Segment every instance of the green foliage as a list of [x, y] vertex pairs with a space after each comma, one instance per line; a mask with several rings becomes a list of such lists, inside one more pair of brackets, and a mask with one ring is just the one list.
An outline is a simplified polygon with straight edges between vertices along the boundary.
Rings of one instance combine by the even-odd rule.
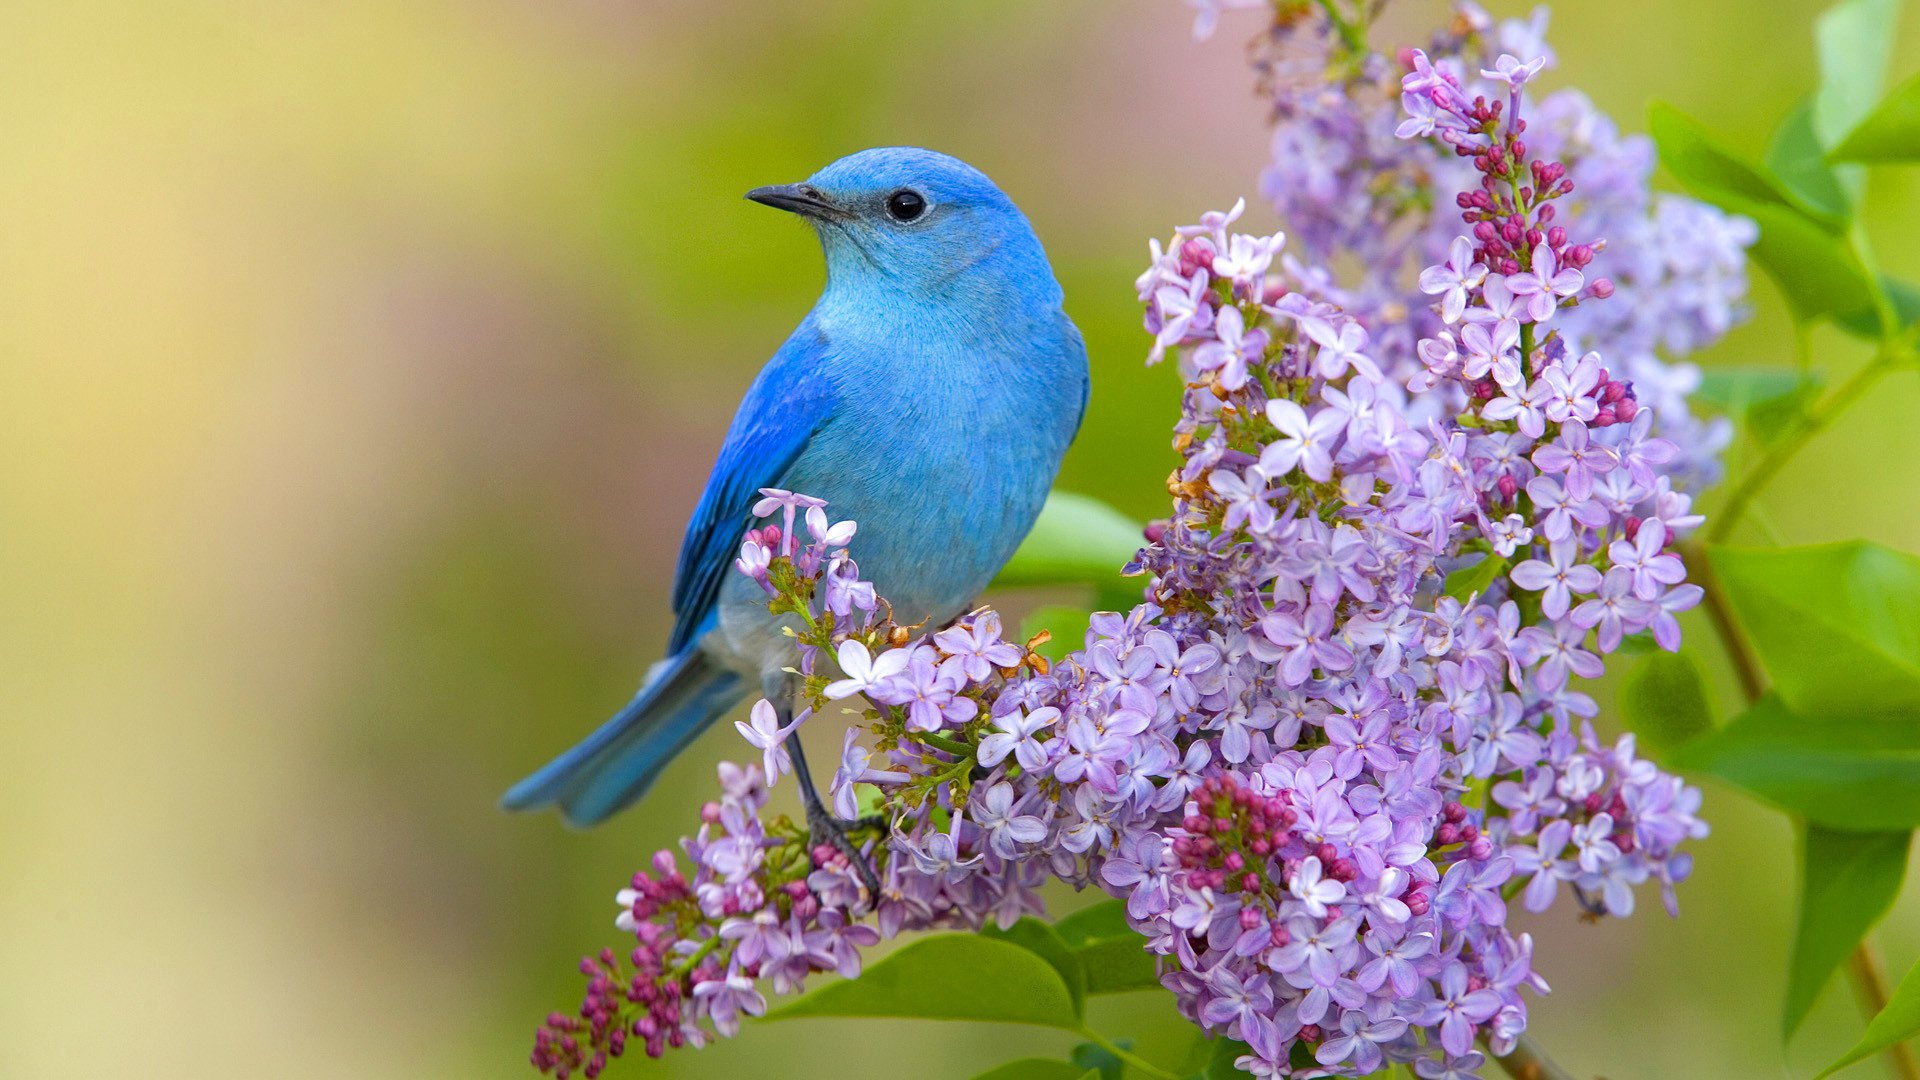
[[[1070, 1057], [1075, 1067], [1086, 1070], [1086, 1076], [1100, 1080], [1122, 1080], [1124, 1068], [1120, 1058], [1105, 1048], [1093, 1043], [1080, 1043], [1073, 1048]], [[1115, 1044], [1123, 1049], [1131, 1050], [1132, 1044], [1130, 1040], [1121, 1040]]]
[[1736, 365], [1705, 369], [1695, 397], [1714, 405], [1741, 422], [1757, 443], [1764, 447], [1773, 445], [1795, 420], [1819, 395], [1825, 382], [1817, 372], [1780, 368]]
[[1798, 317], [1807, 319], [1850, 312], [1871, 306], [1873, 297], [1867, 273], [1837, 221], [1816, 213], [1805, 201], [1722, 146], [1696, 121], [1668, 105], [1655, 102], [1649, 121], [1663, 163], [1690, 192], [1706, 201], [1754, 220], [1761, 232], [1751, 255], [1776, 281]]
[[1038, 956], [1052, 966], [1067, 989], [1075, 1016], [1084, 1017], [1088, 980], [1085, 969], [1064, 940], [1046, 923], [1030, 917], [1023, 917], [1006, 930], [990, 923], [980, 931], [986, 936], [1006, 941], [1024, 948]]
[[1129, 937], [1103, 939], [1091, 942], [1077, 950], [1076, 954], [1086, 973], [1088, 994], [1106, 994], [1155, 989], [1161, 986], [1154, 957], [1144, 949], [1145, 941], [1136, 933], [1129, 932]]
[[1816, 18], [1813, 33], [1820, 81], [1813, 98], [1813, 126], [1823, 142], [1831, 146], [1871, 111], [1880, 94], [1892, 48], [1901, 0], [1840, 0]]
[[1190, 1080], [1243, 1080], [1246, 1074], [1235, 1068], [1234, 1062], [1237, 1057], [1251, 1053], [1250, 1048], [1243, 1042], [1223, 1037], [1210, 1039], [1211, 1051], [1204, 1066]]
[[1764, 160], [1766, 168], [1784, 189], [1818, 215], [1838, 219], [1851, 218], [1854, 209], [1853, 196], [1841, 183], [1834, 169], [1827, 161], [1827, 150], [1815, 133], [1812, 120], [1812, 100], [1801, 102], [1781, 123], [1774, 133]]
[[1049, 640], [1037, 646], [1034, 651], [1054, 662], [1058, 662], [1070, 653], [1081, 648], [1090, 622], [1091, 612], [1071, 605], [1046, 605], [1036, 609], [1023, 620], [1020, 629], [1021, 640], [1030, 640], [1042, 630], [1048, 631], [1051, 635]]
[[974, 1080], [1080, 1080], [1087, 1071], [1077, 1065], [1053, 1059], [1037, 1058], [1025, 1058], [1003, 1064], [977, 1076]]
[[1070, 948], [1084, 973], [1087, 993], [1096, 995], [1160, 988], [1155, 957], [1145, 950], [1145, 942], [1126, 922], [1124, 904], [1121, 900], [1106, 900], [1066, 917], [1052, 928]]
[[1920, 161], [1920, 76], [1915, 76], [1896, 89], [1834, 148], [1829, 156], [1831, 160], [1860, 162], [1909, 163]]
[[1487, 590], [1507, 569], [1508, 561], [1504, 557], [1488, 554], [1477, 562], [1449, 573], [1445, 579], [1444, 592], [1447, 596], [1464, 601]]
[[1791, 711], [1778, 696], [1770, 694], [1724, 727], [1691, 742], [1668, 755], [1671, 765], [1715, 775], [1782, 809], [1837, 829], [1862, 831], [1910, 829], [1920, 825], [1920, 724], [1883, 715], [1825, 712], [1812, 717]]
[[1033, 951], [1013, 942], [970, 933], [947, 933], [917, 939], [867, 967], [859, 978], [829, 983], [768, 1014], [769, 1020], [814, 1017], [878, 1017], [999, 1022], [1051, 1027], [1078, 1033], [1083, 1023], [1070, 990], [1054, 966]]
[[1101, 604], [1117, 610], [1129, 609], [1140, 599], [1140, 583], [1123, 578], [1119, 570], [1135, 556], [1143, 544], [1141, 526], [1093, 497], [1055, 490], [1050, 494], [1034, 526], [994, 582], [994, 587], [1078, 585], [1093, 587]]
[[1819, 1080], [1870, 1055], [1920, 1033], [1920, 964], [1916, 964], [1901, 981], [1884, 1009], [1872, 1020], [1858, 1043], [1837, 1061], [1819, 1074]]
[[[1880, 278], [1880, 289], [1886, 295], [1893, 310], [1896, 330], [1910, 327], [1920, 320], [1920, 285], [1882, 274]], [[1879, 339], [1883, 332], [1877, 307], [1870, 306], [1839, 315], [1835, 320], [1836, 325], [1858, 336], [1869, 339]]]
[[1889, 910], [1904, 877], [1911, 836], [1909, 832], [1849, 832], [1805, 824], [1800, 830], [1800, 903], [1783, 1018], [1783, 1033], [1789, 1038], [1804, 1020], [1822, 988], [1868, 932]]
[[[1821, 145], [1832, 148], [1871, 111], [1884, 83], [1901, 0], [1840, 0], [1816, 19], [1813, 32], [1820, 79], [1811, 103], [1811, 127]], [[1835, 170], [1837, 180], [1857, 205], [1865, 189], [1865, 172], [1857, 166], [1842, 166]]]
[[1709, 557], [1745, 632], [1765, 666], [1781, 699], [1796, 713], [1813, 718], [1920, 713], [1920, 559], [1863, 540], [1789, 549], [1711, 548]]
[[1713, 714], [1704, 677], [1691, 655], [1655, 652], [1635, 669], [1620, 690], [1619, 705], [1625, 721], [1648, 750], [1660, 755], [1712, 730]]
[[1122, 937], [1133, 932], [1126, 920], [1124, 902], [1116, 899], [1102, 901], [1066, 916], [1054, 924], [1054, 929], [1069, 945], [1077, 948], [1101, 939]]

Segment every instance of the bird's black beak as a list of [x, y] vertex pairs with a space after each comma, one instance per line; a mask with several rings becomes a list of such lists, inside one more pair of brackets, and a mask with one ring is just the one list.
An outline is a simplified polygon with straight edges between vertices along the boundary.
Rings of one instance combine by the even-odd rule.
[[825, 220], [844, 216], [844, 212], [836, 206], [818, 189], [808, 184], [789, 184], [759, 187], [748, 192], [745, 196], [749, 200], [819, 220]]

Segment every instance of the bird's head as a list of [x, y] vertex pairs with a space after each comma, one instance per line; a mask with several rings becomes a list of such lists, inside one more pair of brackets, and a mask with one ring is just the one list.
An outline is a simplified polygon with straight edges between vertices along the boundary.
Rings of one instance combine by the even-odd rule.
[[953, 157], [920, 148], [892, 147], [865, 150], [834, 162], [801, 183], [758, 188], [746, 194], [748, 199], [798, 214], [816, 227], [827, 259], [831, 285], [865, 292], [882, 291], [935, 302], [1001, 292], [1058, 304], [1058, 290], [1042, 250], [1022, 212], [982, 172]]

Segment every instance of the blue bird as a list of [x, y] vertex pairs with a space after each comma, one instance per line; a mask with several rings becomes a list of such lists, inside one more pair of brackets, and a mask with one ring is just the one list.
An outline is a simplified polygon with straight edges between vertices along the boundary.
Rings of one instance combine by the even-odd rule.
[[[826, 499], [833, 518], [859, 521], [854, 553], [863, 573], [893, 605], [897, 623], [941, 625], [967, 610], [1031, 528], [1087, 406], [1089, 375], [1083, 338], [1062, 309], [1062, 291], [1024, 214], [985, 175], [955, 158], [919, 148], [878, 148], [843, 157], [800, 184], [757, 188], [746, 198], [797, 214], [813, 226], [824, 250], [829, 279], [816, 304], [751, 385], [735, 416], [683, 541], [671, 603], [676, 619], [667, 650], [631, 702], [598, 730], [508, 791], [503, 805], [516, 811], [556, 804], [571, 825], [595, 825], [642, 797], [671, 760], [741, 698], [757, 687], [789, 723], [794, 692], [792, 647], [757, 585], [731, 567], [760, 488], [779, 487]], [[821, 804], [795, 738], [790, 744], [814, 836], [845, 846], [845, 838]]]

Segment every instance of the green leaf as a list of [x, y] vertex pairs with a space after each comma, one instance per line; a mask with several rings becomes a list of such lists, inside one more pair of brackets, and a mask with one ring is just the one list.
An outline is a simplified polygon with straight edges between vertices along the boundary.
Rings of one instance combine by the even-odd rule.
[[1444, 592], [1447, 596], [1464, 601], [1477, 594], [1483, 593], [1507, 570], [1508, 560], [1489, 553], [1477, 562], [1453, 571], [1447, 575], [1444, 585]]
[[1783, 1036], [1790, 1038], [1799, 1027], [1829, 979], [1874, 925], [1884, 918], [1900, 888], [1906, 866], [1911, 837], [1909, 832], [1846, 832], [1806, 824], [1800, 828], [1800, 901], [1783, 1018]]
[[1109, 994], [1161, 988], [1154, 955], [1146, 951], [1146, 940], [1140, 935], [1130, 931], [1127, 936], [1097, 940], [1075, 950], [1075, 955], [1085, 970], [1088, 994]]
[[1083, 647], [1092, 612], [1068, 605], [1045, 605], [1033, 611], [1021, 624], [1020, 634], [1023, 641], [1029, 641], [1043, 629], [1052, 636], [1033, 650], [1056, 664], [1070, 653]]
[[1869, 114], [1880, 97], [1895, 36], [1900, 0], [1843, 0], [1824, 11], [1814, 22], [1815, 51], [1821, 77], [1812, 102], [1812, 126], [1823, 145], [1835, 146]]
[[1835, 147], [1829, 156], [1833, 160], [1877, 163], [1920, 162], [1920, 76], [1915, 76], [1897, 88]]
[[1758, 171], [1719, 144], [1697, 121], [1658, 101], [1652, 108], [1650, 124], [1663, 163], [1691, 193], [1724, 209], [1751, 218], [1761, 230], [1751, 256], [1776, 280], [1797, 317], [1807, 319], [1856, 310], [1872, 303], [1865, 270], [1835, 222], [1814, 217], [1776, 181]]
[[1650, 108], [1650, 127], [1663, 165], [1689, 190], [1700, 197], [1716, 204], [1728, 199], [1756, 206], [1773, 205], [1790, 209], [1794, 205], [1781, 186], [1717, 142], [1700, 123], [1667, 103], [1655, 101]]
[[[1896, 329], [1909, 327], [1920, 321], [1920, 285], [1882, 274], [1879, 283], [1894, 309]], [[1850, 333], [1871, 340], [1877, 340], [1883, 335], [1878, 310], [1870, 305], [1843, 313], [1835, 318], [1835, 324]]]
[[1667, 758], [1673, 766], [1714, 775], [1777, 807], [1836, 829], [1856, 831], [1906, 830], [1920, 824], [1920, 725], [1914, 717], [1826, 712], [1814, 717], [1795, 713], [1771, 693], [1729, 723], [1672, 751]]
[[1656, 652], [1635, 668], [1620, 691], [1619, 706], [1628, 726], [1649, 750], [1660, 755], [1712, 730], [1713, 720], [1706, 684], [1699, 667], [1688, 654]]
[[1838, 1060], [1819, 1075], [1818, 1080], [1886, 1048], [1920, 1033], [1920, 964], [1916, 964], [1903, 978], [1884, 1009], [1872, 1020], [1858, 1043]]
[[1853, 209], [1852, 199], [1826, 160], [1826, 149], [1815, 135], [1812, 124], [1811, 99], [1802, 101], [1782, 122], [1773, 135], [1764, 162], [1767, 169], [1783, 188], [1816, 214], [1836, 219], [1850, 219]]
[[1080, 1066], [1058, 1060], [1039, 1058], [1025, 1058], [1006, 1063], [979, 1075], [975, 1080], [1081, 1080], [1085, 1071]]
[[1055, 931], [1070, 947], [1079, 947], [1100, 939], [1125, 937], [1136, 933], [1127, 922], [1124, 901], [1115, 899], [1101, 901], [1063, 917], [1052, 926]]
[[1123, 900], [1106, 900], [1067, 916], [1051, 928], [1071, 949], [1085, 974], [1087, 994], [1119, 993], [1160, 988], [1155, 957], [1146, 951], [1144, 938], [1127, 924]]
[[1713, 569], [1729, 596], [1742, 627], [1765, 666], [1780, 697], [1795, 711], [1818, 720], [1830, 714], [1849, 715], [1920, 711], [1920, 559], [1864, 540], [1812, 547], [1764, 549], [1713, 547], [1709, 553]]
[[1010, 942], [1034, 953], [1053, 967], [1068, 991], [1076, 1015], [1084, 1020], [1088, 978], [1079, 959], [1050, 925], [1030, 917], [1023, 917], [1012, 926], [1004, 930], [990, 923], [980, 931], [986, 936]]
[[1237, 1069], [1233, 1063], [1238, 1057], [1252, 1053], [1251, 1048], [1243, 1042], [1223, 1037], [1217, 1037], [1212, 1040], [1213, 1049], [1205, 1067], [1192, 1080], [1244, 1080], [1246, 1074]]
[[1789, 305], [1800, 319], [1811, 319], [1851, 311], [1873, 303], [1866, 271], [1847, 240], [1796, 209], [1771, 205], [1742, 207], [1736, 201], [1722, 207], [1753, 219], [1761, 233], [1750, 252], [1753, 258], [1780, 287]]
[[1771, 445], [1802, 410], [1818, 396], [1823, 382], [1816, 373], [1781, 368], [1732, 365], [1704, 369], [1696, 396], [1740, 420], [1760, 445]]
[[[1820, 77], [1812, 102], [1811, 126], [1821, 146], [1832, 148], [1871, 111], [1880, 96], [1893, 43], [1901, 0], [1841, 0], [1819, 16], [1814, 23], [1815, 50]], [[1835, 178], [1856, 205], [1865, 193], [1866, 171], [1858, 165], [1841, 165], [1834, 170]]]
[[1650, 631], [1640, 631], [1632, 634], [1625, 635], [1617, 652], [1623, 655], [1648, 655], [1662, 650]]
[[994, 587], [1086, 585], [1096, 588], [1102, 603], [1129, 610], [1140, 599], [1142, 582], [1122, 578], [1120, 572], [1144, 544], [1141, 526], [1098, 500], [1085, 495], [1056, 491], [1050, 494], [1034, 526], [994, 581]]
[[915, 940], [868, 967], [858, 978], [831, 982], [768, 1014], [770, 1019], [817, 1017], [880, 1017], [1013, 1023], [1080, 1031], [1081, 1021], [1069, 990], [1053, 966], [1022, 946], [972, 933], [950, 933]]
[[[1075, 1046], [1069, 1056], [1076, 1067], [1087, 1070], [1086, 1076], [1099, 1080], [1121, 1080], [1124, 1069], [1123, 1061], [1110, 1051], [1094, 1043], [1082, 1043]], [[1125, 1039], [1114, 1042], [1123, 1049], [1131, 1051], [1133, 1042]]]

